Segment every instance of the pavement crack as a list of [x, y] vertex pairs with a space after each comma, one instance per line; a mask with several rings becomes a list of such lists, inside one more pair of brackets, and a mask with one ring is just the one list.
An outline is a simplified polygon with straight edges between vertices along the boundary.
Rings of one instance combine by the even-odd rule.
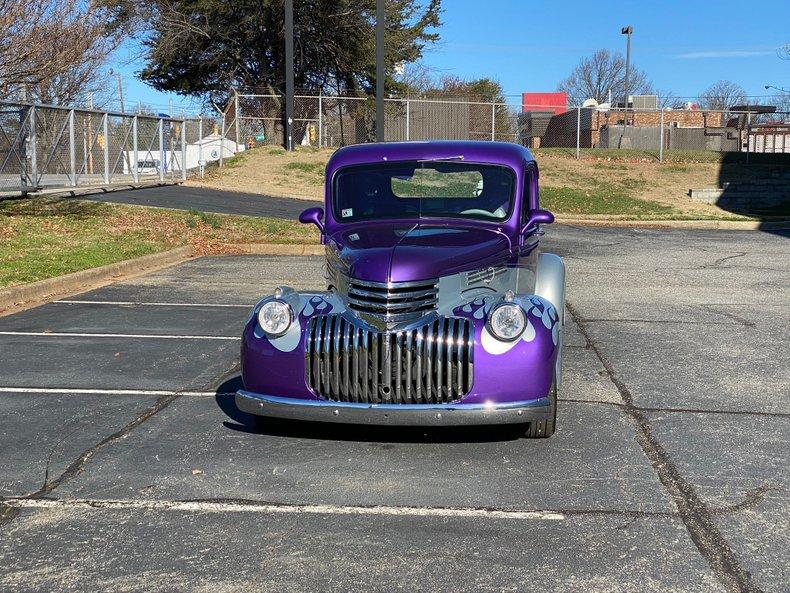
[[678, 509], [679, 515], [696, 547], [708, 563], [716, 577], [731, 591], [755, 593], [761, 591], [748, 571], [742, 567], [733, 549], [714, 523], [713, 515], [690, 482], [682, 475], [665, 449], [653, 434], [650, 421], [641, 409], [635, 406], [632, 393], [615, 371], [611, 362], [591, 335], [585, 322], [572, 303], [566, 302], [569, 313], [609, 374], [609, 378], [617, 389], [623, 401], [622, 409], [634, 422], [636, 429], [635, 438], [654, 469], [662, 485]]
[[[40, 489], [18, 498], [21, 500], [28, 499], [43, 499], [62, 484], [80, 474], [89, 460], [100, 450], [106, 446], [122, 439], [132, 430], [168, 406], [180, 396], [180, 392], [157, 399], [155, 403], [138, 416], [118, 430], [85, 450], [56, 478], [50, 481], [47, 474], [47, 478]], [[4, 516], [0, 514], [0, 526], [16, 517], [18, 512], [3, 521]]]
[[[580, 320], [586, 323], [604, 322], [625, 323], [642, 323], [655, 324], [705, 325], [735, 325], [735, 324], [724, 322], [698, 321], [683, 320], [649, 319], [627, 318], [591, 318]], [[736, 320], [740, 323], [745, 324], [751, 323], [742, 319], [733, 317], [729, 315], [723, 314]]]
[[765, 497], [765, 493], [776, 489], [765, 485], [760, 486], [760, 487], [747, 491], [743, 500], [733, 504], [711, 509], [710, 513], [715, 516], [720, 516], [734, 513], [749, 509], [754, 507], [761, 503]]
[[20, 509], [0, 499], [0, 527], [8, 523], [18, 516]]
[[40, 498], [49, 494], [59, 486], [81, 473], [88, 461], [101, 449], [124, 438], [136, 427], [142, 424], [164, 409], [181, 396], [180, 393], [158, 398], [155, 403], [138, 416], [117, 431], [109, 435], [83, 452], [55, 479], [47, 483], [38, 491], [32, 494], [29, 498]]
[[80, 422], [77, 422], [75, 428], [59, 439], [51, 449], [47, 457], [45, 468], [43, 484], [42, 483], [41, 490], [47, 489], [49, 482], [49, 478], [51, 466], [56, 452], [61, 448], [64, 443], [80, 430]]
[[723, 263], [726, 261], [737, 258], [746, 256], [748, 254], [745, 252], [736, 252], [735, 254], [719, 258], [715, 260], [710, 264], [703, 265], [700, 269], [706, 269], [719, 267]]
[[734, 320], [746, 327], [754, 327], [757, 325], [755, 323], [748, 320], [735, 314], [715, 309], [710, 305], [702, 304], [701, 307], [706, 310], [711, 312]]
[[[83, 470], [88, 462], [102, 449], [125, 438], [132, 430], [141, 425], [166, 408], [173, 402], [181, 397], [183, 392], [188, 392], [193, 388], [196, 381], [179, 390], [165, 396], [159, 397], [154, 404], [145, 409], [142, 413], [115, 432], [109, 435], [82, 452], [60, 475], [53, 480], [49, 480], [49, 461], [48, 461], [44, 484], [39, 490], [19, 497], [20, 500], [29, 499], [44, 499], [61, 485], [79, 475]], [[200, 391], [220, 384], [222, 379], [237, 371], [239, 367], [239, 362], [235, 361], [230, 367], [225, 367], [208, 381], [199, 386]], [[0, 514], [0, 527], [17, 517], [19, 509], [8, 506], [3, 500], [10, 500], [1, 498], [2, 510]]]

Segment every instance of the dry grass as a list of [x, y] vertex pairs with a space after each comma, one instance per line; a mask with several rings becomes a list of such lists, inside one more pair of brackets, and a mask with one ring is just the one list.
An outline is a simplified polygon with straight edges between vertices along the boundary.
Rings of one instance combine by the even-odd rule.
[[225, 169], [211, 168], [203, 180], [189, 181], [190, 185], [209, 187], [222, 190], [236, 191], [276, 196], [283, 196], [311, 200], [323, 200], [323, 180], [324, 166], [334, 150], [330, 149], [300, 148], [293, 152], [288, 152], [279, 147], [268, 146], [246, 151], [227, 161]]
[[[571, 152], [550, 151], [536, 151], [547, 205], [560, 215], [588, 215], [592, 217], [614, 216], [620, 218], [740, 218], [713, 205], [694, 202], [688, 197], [689, 188], [720, 187], [723, 163], [718, 162], [683, 162], [678, 159], [662, 164], [651, 157], [624, 159], [596, 155], [576, 160]], [[224, 170], [214, 169], [202, 180], [189, 183], [227, 190], [317, 200], [323, 200], [323, 171], [333, 149], [300, 148], [291, 154], [278, 147], [260, 147], [242, 154], [230, 161]]]

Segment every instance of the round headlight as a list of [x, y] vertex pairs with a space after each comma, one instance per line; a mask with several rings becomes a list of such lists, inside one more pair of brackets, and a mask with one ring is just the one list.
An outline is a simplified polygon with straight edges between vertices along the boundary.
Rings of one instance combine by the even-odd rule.
[[523, 309], [519, 305], [512, 303], [502, 303], [494, 308], [489, 316], [489, 324], [491, 331], [496, 338], [503, 341], [512, 341], [518, 338], [524, 331], [526, 324], [526, 316]]
[[264, 304], [260, 309], [258, 313], [258, 321], [262, 329], [269, 335], [273, 337], [277, 337], [282, 335], [287, 332], [293, 320], [293, 312], [291, 308], [287, 303], [277, 300], [273, 300]]

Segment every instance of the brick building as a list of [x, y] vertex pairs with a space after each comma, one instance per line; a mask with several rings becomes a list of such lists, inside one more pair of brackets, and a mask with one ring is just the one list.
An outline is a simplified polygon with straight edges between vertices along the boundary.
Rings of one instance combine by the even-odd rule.
[[[624, 124], [625, 111], [599, 111], [593, 108], [583, 108], [580, 114], [574, 109], [552, 117], [545, 134], [539, 144], [545, 147], [564, 147], [576, 145], [576, 129], [577, 117], [580, 117], [580, 144], [584, 147], [601, 147], [601, 129], [615, 126], [620, 127]], [[724, 113], [690, 110], [665, 110], [664, 115], [664, 123], [665, 127], [684, 128], [724, 128], [727, 123]], [[640, 128], [659, 128], [661, 117], [660, 111], [628, 111], [628, 126]]]

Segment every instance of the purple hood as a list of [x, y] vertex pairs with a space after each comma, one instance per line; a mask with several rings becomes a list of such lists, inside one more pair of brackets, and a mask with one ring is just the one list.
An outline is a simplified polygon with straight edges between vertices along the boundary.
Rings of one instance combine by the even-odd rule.
[[399, 282], [424, 280], [505, 262], [510, 255], [511, 245], [508, 237], [496, 228], [489, 228], [460, 224], [441, 224], [426, 222], [393, 221], [389, 223], [358, 224], [346, 227], [330, 236], [327, 242], [327, 255], [329, 263], [347, 276], [360, 280], [379, 282]]

